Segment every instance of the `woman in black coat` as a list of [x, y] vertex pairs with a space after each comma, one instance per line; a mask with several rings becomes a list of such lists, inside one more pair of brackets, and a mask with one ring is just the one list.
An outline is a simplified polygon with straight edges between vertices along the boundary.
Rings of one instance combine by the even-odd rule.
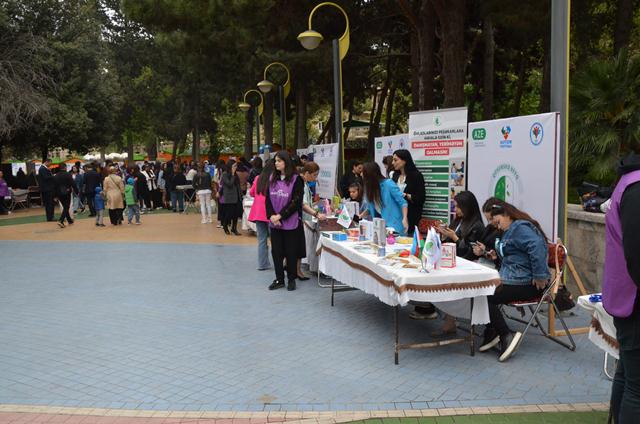
[[416, 167], [410, 152], [405, 149], [395, 150], [393, 157], [393, 166], [395, 170], [393, 174], [393, 180], [398, 186], [403, 193], [404, 197], [408, 204], [408, 235], [412, 235], [415, 227], [418, 223], [422, 215], [422, 211], [425, 199], [425, 187], [424, 178], [422, 174]]

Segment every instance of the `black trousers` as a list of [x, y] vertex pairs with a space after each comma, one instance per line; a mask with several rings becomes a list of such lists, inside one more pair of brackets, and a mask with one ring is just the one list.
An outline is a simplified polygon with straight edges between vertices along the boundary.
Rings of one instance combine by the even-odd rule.
[[65, 219], [66, 219], [69, 224], [70, 222], [70, 224], [74, 222], [70, 215], [69, 211], [71, 202], [71, 196], [69, 195], [65, 195], [63, 196], [59, 196], [58, 199], [62, 205], [62, 212], [60, 217], [59, 222], [64, 223]]
[[276, 275], [276, 279], [280, 282], [285, 282], [284, 267], [284, 261], [286, 258], [286, 263], [287, 277], [289, 281], [294, 281], [297, 276], [297, 263], [298, 255], [297, 248], [299, 245], [299, 231], [295, 230], [284, 230], [271, 228], [271, 248], [275, 271]]
[[503, 284], [496, 289], [495, 295], [488, 296], [488, 303], [490, 319], [490, 323], [486, 327], [492, 327], [500, 335], [508, 334], [510, 330], [500, 310], [500, 305], [514, 301], [521, 301], [533, 299], [541, 294], [544, 290], [538, 290], [533, 284], [521, 285], [515, 285]]
[[54, 199], [53, 192], [46, 191], [41, 192], [42, 202], [45, 209], [47, 221], [54, 221]]
[[90, 216], [94, 216], [96, 215], [95, 204], [95, 193], [85, 193], [84, 195], [86, 200], [86, 204], [88, 205], [90, 212]]
[[636, 307], [633, 315], [627, 318], [614, 318], [614, 322], [620, 347], [620, 357], [614, 378], [611, 399], [611, 414], [616, 424], [629, 424], [638, 422], [640, 415], [640, 307]]
[[110, 223], [113, 225], [117, 225], [121, 223], [123, 218], [123, 211], [122, 207], [117, 209], [109, 209], [109, 213]]

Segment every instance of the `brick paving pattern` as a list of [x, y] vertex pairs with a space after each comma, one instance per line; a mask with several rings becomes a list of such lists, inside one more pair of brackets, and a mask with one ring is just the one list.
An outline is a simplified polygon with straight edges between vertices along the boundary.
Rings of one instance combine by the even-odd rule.
[[[194, 244], [0, 241], [0, 404], [163, 411], [355, 411], [420, 410], [552, 404], [599, 403], [608, 401], [611, 385], [601, 372], [602, 354], [584, 335], [576, 336], [577, 352], [571, 352], [531, 331], [514, 358], [501, 365], [493, 352], [469, 357], [467, 346], [455, 345], [436, 349], [401, 352], [399, 366], [393, 364], [392, 309], [360, 291], [337, 294], [335, 308], [329, 307], [329, 291], [316, 286], [314, 280], [301, 283], [296, 292], [266, 290], [274, 274], [255, 270], [255, 247]], [[441, 323], [409, 321], [407, 308], [402, 309], [403, 341], [422, 339]], [[572, 326], [584, 326], [587, 319], [569, 319]]]

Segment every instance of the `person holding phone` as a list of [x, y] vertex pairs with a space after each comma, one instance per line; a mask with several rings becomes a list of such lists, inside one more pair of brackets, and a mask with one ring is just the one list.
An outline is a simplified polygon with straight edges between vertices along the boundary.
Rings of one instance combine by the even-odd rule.
[[506, 202], [491, 205], [489, 212], [496, 227], [503, 232], [502, 236], [495, 241], [495, 250], [490, 252], [490, 258], [500, 258], [502, 262], [499, 272], [502, 284], [496, 288], [495, 294], [488, 296], [490, 323], [485, 327], [484, 340], [478, 351], [484, 352], [489, 350], [495, 346], [499, 346], [499, 361], [503, 362], [510, 358], [518, 346], [523, 333], [510, 331], [499, 306], [514, 301], [533, 299], [541, 295], [546, 287], [551, 276], [547, 265], [548, 255], [547, 239], [539, 223], [526, 213]]
[[504, 205], [505, 202], [495, 197], [491, 197], [482, 205], [482, 212], [485, 218], [488, 223], [481, 234], [477, 242], [471, 243], [476, 260], [484, 265], [500, 270], [501, 261], [495, 252], [495, 240], [500, 237], [502, 233], [493, 222], [493, 218], [491, 215], [491, 209], [493, 205]]

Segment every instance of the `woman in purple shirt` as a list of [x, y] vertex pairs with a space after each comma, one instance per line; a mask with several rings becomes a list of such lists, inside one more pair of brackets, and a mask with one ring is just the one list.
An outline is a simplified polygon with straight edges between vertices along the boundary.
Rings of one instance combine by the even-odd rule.
[[275, 170], [272, 175], [268, 190], [265, 196], [267, 216], [271, 233], [271, 246], [276, 278], [268, 288], [272, 290], [284, 287], [284, 269], [283, 262], [286, 258], [287, 266], [287, 290], [291, 291], [296, 289], [297, 261], [300, 256], [300, 252], [305, 250], [305, 241], [301, 218], [304, 190], [304, 184], [302, 178], [295, 174], [292, 161], [287, 151], [278, 151], [275, 156]]

